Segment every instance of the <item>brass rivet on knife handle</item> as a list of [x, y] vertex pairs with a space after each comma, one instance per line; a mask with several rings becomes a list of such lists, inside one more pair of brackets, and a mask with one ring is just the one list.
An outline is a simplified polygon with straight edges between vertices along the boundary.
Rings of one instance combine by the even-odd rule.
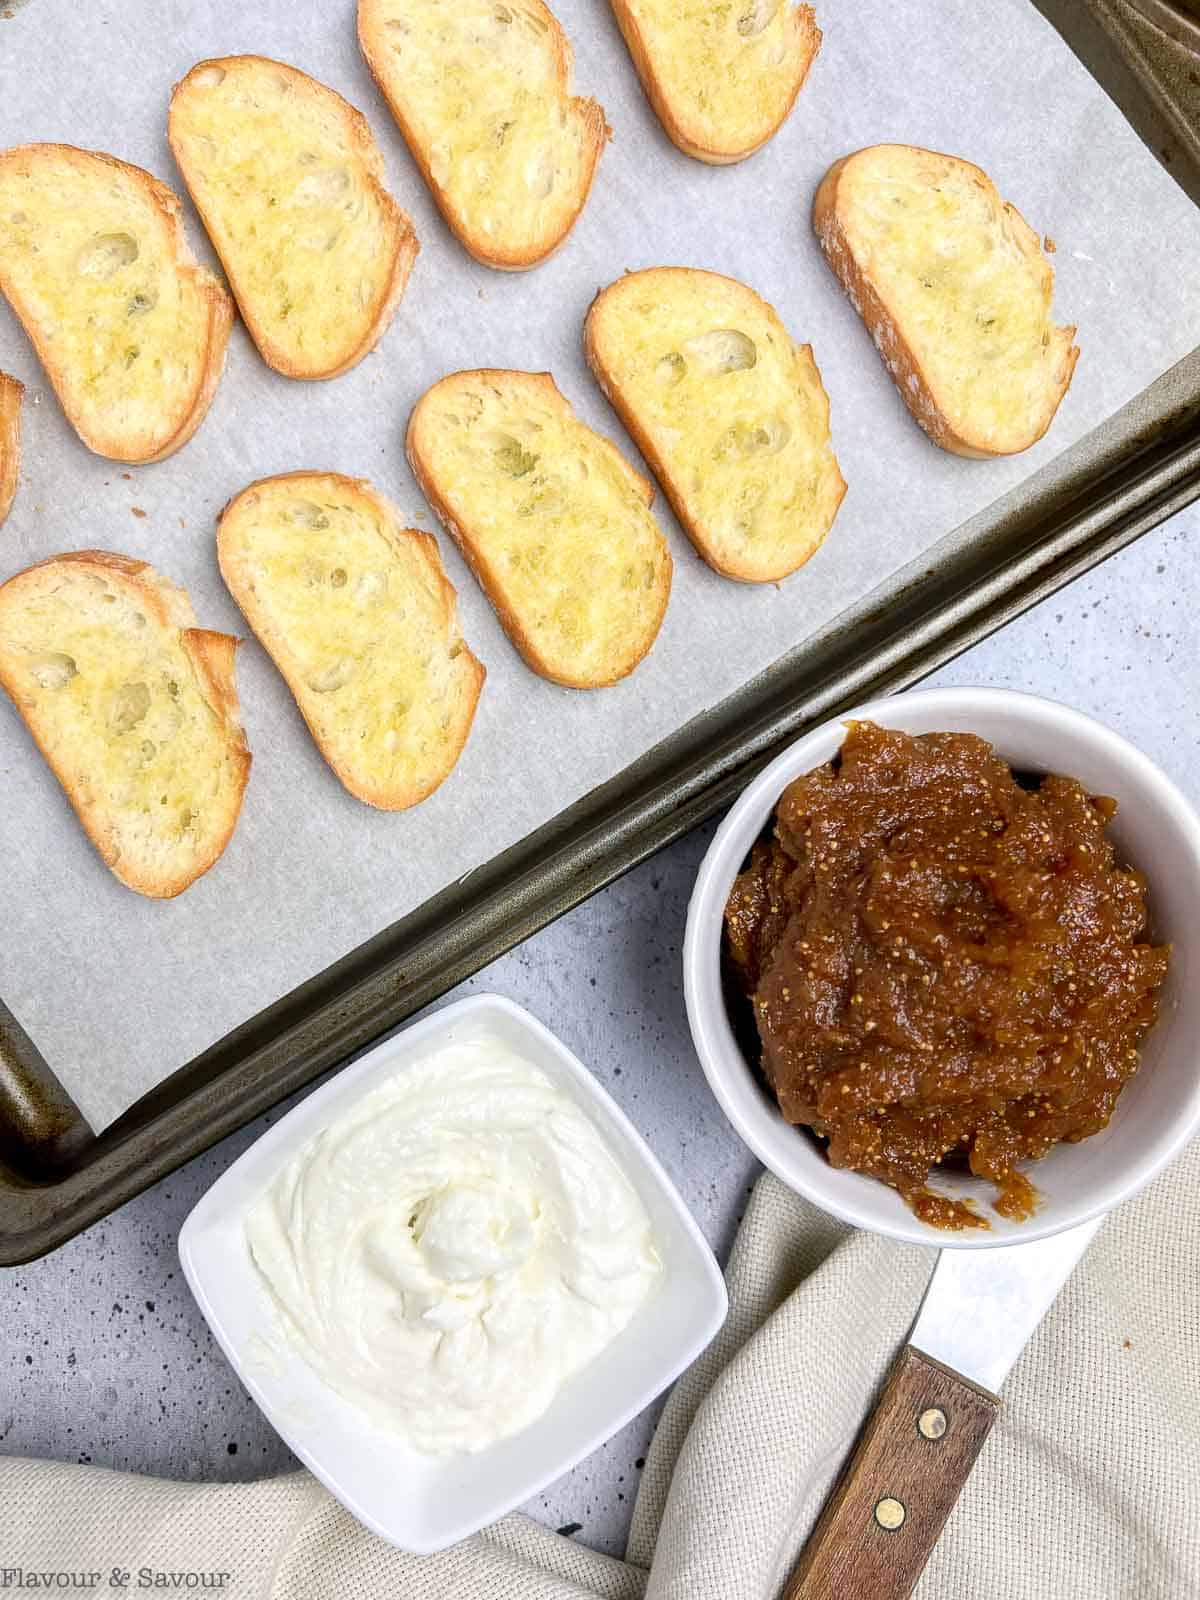
[[884, 1529], [889, 1532], [898, 1530], [904, 1523], [907, 1513], [904, 1504], [893, 1496], [887, 1496], [879, 1500], [874, 1509], [875, 1521]]
[[998, 1414], [999, 1401], [911, 1346], [904, 1347], [850, 1459], [804, 1549], [783, 1600], [908, 1600]]
[[946, 1415], [939, 1407], [929, 1407], [921, 1412], [917, 1420], [918, 1431], [924, 1438], [933, 1442], [940, 1440], [946, 1433], [948, 1424]]

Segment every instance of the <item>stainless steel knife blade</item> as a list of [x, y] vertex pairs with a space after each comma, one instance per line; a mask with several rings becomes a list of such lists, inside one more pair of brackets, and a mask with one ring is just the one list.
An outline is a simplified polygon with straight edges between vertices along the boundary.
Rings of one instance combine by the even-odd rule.
[[1102, 1217], [1040, 1241], [987, 1249], [944, 1249], [940, 1254], [908, 1341], [919, 1350], [990, 1393], [997, 1395], [1010, 1371], [1103, 1222]]

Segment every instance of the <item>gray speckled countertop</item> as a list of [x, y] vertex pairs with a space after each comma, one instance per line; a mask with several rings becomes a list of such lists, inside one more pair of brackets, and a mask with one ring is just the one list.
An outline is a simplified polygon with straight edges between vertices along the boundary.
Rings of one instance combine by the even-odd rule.
[[[174, 1240], [186, 1212], [213, 1180], [279, 1112], [226, 1141], [45, 1260], [0, 1275], [4, 1339], [0, 1362], [0, 1451], [100, 1463], [133, 1471], [192, 1479], [245, 1479], [289, 1468], [290, 1454], [241, 1389], [194, 1306], [179, 1269]], [[485, 970], [456, 994], [492, 989], [525, 1004], [581, 1056], [641, 1128], [722, 1257], [757, 1169], [713, 1102], [691, 1048], [682, 1003], [679, 952], [689, 887], [711, 830], [702, 828]], [[1009, 686], [1044, 693], [1097, 715], [1131, 738], [1200, 801], [1200, 741], [1195, 696], [1200, 677], [1200, 510], [1193, 509], [955, 662], [931, 682]], [[527, 1509], [554, 1527], [577, 1525], [580, 1540], [620, 1554], [654, 1412], [642, 1416]]]

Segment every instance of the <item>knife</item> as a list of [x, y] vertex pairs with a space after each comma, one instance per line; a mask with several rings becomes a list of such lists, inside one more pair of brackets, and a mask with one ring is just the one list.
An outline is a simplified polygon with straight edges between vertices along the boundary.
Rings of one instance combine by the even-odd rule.
[[908, 1600], [997, 1417], [1001, 1385], [1102, 1223], [1103, 1217], [1038, 1242], [980, 1250], [941, 1251], [909, 1338], [804, 1549], [783, 1600]]

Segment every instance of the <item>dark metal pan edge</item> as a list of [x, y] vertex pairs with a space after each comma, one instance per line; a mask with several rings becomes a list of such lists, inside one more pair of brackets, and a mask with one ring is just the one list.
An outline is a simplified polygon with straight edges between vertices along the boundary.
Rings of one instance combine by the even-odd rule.
[[1200, 44], [1200, 16], [1194, 15], [1197, 0], [1095, 0], [1032, 0], [1120, 108], [1135, 129], [1193, 201], [1200, 204], [1200, 85], [1197, 79]]

